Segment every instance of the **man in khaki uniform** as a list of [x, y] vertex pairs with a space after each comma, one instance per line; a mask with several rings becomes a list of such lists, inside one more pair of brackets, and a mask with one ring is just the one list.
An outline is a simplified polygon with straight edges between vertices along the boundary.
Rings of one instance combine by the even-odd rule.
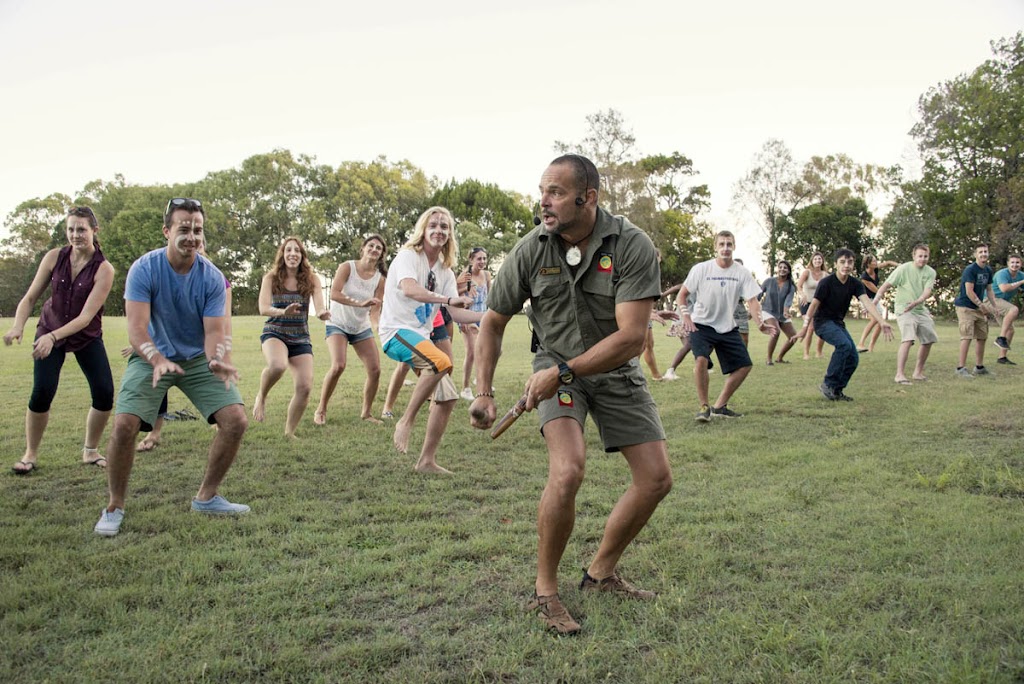
[[533, 363], [534, 372], [525, 383], [526, 409], [537, 409], [549, 456], [549, 477], [540, 502], [538, 516], [538, 569], [533, 600], [528, 605], [550, 629], [562, 634], [574, 634], [581, 628], [561, 603], [558, 592], [557, 568], [575, 522], [575, 497], [584, 477], [586, 454], [583, 426], [588, 414], [595, 421], [607, 452], [622, 451], [631, 472], [633, 481], [608, 518], [603, 539], [580, 584], [581, 591], [617, 593], [635, 599], [654, 599], [655, 593], [635, 588], [616, 574], [617, 560], [671, 489], [672, 480], [660, 418], [636, 358], [642, 350], [652, 306], [660, 293], [660, 275], [655, 248], [646, 234], [621, 217], [614, 217], [597, 206], [599, 175], [591, 161], [575, 154], [554, 159], [542, 176], [539, 189], [543, 224], [527, 235], [510, 252], [493, 283], [477, 344], [477, 393], [471, 408], [473, 426], [486, 430], [493, 422], [497, 413], [490, 388], [506, 325], [530, 298], [533, 326], [540, 346]]

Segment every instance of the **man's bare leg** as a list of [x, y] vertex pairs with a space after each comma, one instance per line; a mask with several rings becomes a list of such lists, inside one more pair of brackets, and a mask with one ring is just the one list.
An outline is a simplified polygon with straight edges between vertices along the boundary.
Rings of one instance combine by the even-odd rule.
[[904, 382], [908, 380], [905, 374], [905, 368], [911, 347], [915, 343], [911, 340], [901, 342], [899, 349], [898, 347], [896, 374], [894, 378], [895, 382]]
[[932, 344], [927, 344], [925, 345], [921, 345], [918, 353], [913, 379], [919, 381], [928, 380], [924, 373], [925, 364], [929, 355]]
[[210, 447], [207, 468], [196, 498], [201, 501], [207, 501], [217, 494], [219, 486], [236, 457], [244, 434], [248, 426], [248, 422], [243, 405], [233, 404], [218, 410], [214, 415], [219, 428]]
[[624, 550], [646, 524], [660, 502], [672, 488], [672, 477], [668, 459], [666, 442], [661, 440], [621, 448], [632, 473], [632, 483], [616, 504], [608, 518], [599, 548], [587, 571], [591, 577], [598, 580], [606, 578], [613, 573]]
[[114, 424], [106, 450], [109, 499], [107, 511], [111, 512], [118, 508], [124, 510], [128, 480], [134, 463], [135, 449], [134, 441], [140, 430], [141, 422], [139, 417], [131, 414], [124, 413], [115, 415]]
[[708, 405], [709, 379], [708, 366], [709, 358], [704, 356], [695, 356], [694, 374], [696, 391], [698, 398], [698, 402], [700, 406]]
[[721, 408], [726, 406], [733, 393], [739, 388], [751, 370], [752, 366], [748, 366], [734, 370], [728, 375], [722, 390], [713, 408]]
[[396, 423], [393, 441], [395, 448], [402, 453], [407, 453], [409, 440], [414, 422], [419, 410], [429, 397], [433, 395], [437, 385], [443, 379], [441, 374], [424, 371], [420, 373], [419, 380], [413, 391], [408, 405], [400, 420]]
[[538, 507], [538, 568], [535, 588], [538, 596], [547, 596], [558, 593], [558, 566], [574, 526], [576, 493], [583, 481], [585, 470], [585, 442], [580, 424], [574, 418], [564, 417], [547, 422], [543, 429], [549, 457], [549, 470], [548, 479]]
[[441, 402], [434, 401], [430, 407], [425, 437], [419, 459], [415, 467], [416, 472], [427, 473], [452, 474], [450, 471], [438, 465], [436, 461], [436, 454], [451, 415], [457, 402], [456, 400]]
[[960, 344], [958, 362], [958, 369], [965, 366], [971, 340], [969, 339], [961, 339]]

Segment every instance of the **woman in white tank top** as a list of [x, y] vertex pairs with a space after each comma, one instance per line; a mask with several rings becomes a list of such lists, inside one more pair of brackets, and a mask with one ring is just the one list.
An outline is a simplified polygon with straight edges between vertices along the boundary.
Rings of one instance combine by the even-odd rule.
[[[802, 299], [800, 310], [802, 315], [806, 314], [815, 292], [818, 282], [830, 273], [824, 269], [825, 258], [820, 252], [816, 252], [811, 256], [810, 265], [805, 268], [798, 279], [797, 288], [802, 292]], [[811, 335], [807, 335], [808, 327], [808, 321], [805, 320], [800, 336], [803, 340], [804, 352], [803, 358], [806, 360], [810, 358]], [[823, 358], [823, 349], [824, 341], [819, 337], [817, 342], [816, 353], [817, 358]]]
[[382, 422], [372, 416], [372, 405], [377, 393], [380, 379], [380, 357], [373, 329], [379, 316], [387, 269], [387, 246], [381, 235], [371, 234], [363, 241], [359, 259], [345, 262], [339, 266], [332, 282], [330, 298], [331, 317], [327, 324], [326, 339], [331, 358], [331, 365], [323, 380], [320, 402], [314, 414], [314, 425], [325, 425], [328, 403], [346, 366], [348, 346], [352, 346], [365, 368], [367, 375], [363, 390], [361, 418], [377, 424]]

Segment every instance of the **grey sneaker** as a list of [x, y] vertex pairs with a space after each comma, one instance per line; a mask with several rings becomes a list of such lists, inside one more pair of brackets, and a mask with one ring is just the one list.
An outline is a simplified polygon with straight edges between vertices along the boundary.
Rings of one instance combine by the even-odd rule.
[[105, 509], [101, 512], [101, 516], [94, 528], [95, 533], [102, 536], [112, 537], [117, 535], [122, 522], [124, 518], [124, 513], [123, 509], [118, 508], [111, 512]]
[[726, 405], [719, 408], [711, 407], [711, 416], [715, 418], [738, 418], [743, 416], [743, 414], [735, 412], [730, 409]]
[[993, 375], [988, 369], [983, 366], [975, 366], [974, 373], [975, 376], [982, 376]]
[[965, 367], [956, 368], [955, 375], [960, 378], [969, 378], [973, 379], [974, 375]]
[[835, 400], [838, 401], [850, 402], [855, 400], [853, 398], [848, 396], [841, 390], [835, 390], [834, 392]]
[[831, 401], [835, 401], [838, 399], [834, 389], [826, 384], [822, 383], [819, 388], [820, 392], [827, 400]]
[[193, 511], [213, 515], [239, 515], [248, 513], [251, 510], [249, 506], [242, 504], [231, 503], [220, 495], [216, 495], [207, 501], [201, 501], [193, 498], [191, 507]]
[[1004, 336], [999, 336], [994, 339], [994, 344], [1001, 349], [1010, 350], [1010, 346], [1007, 340]]
[[711, 411], [710, 407], [706, 404], [701, 406], [701, 410], [696, 414], [695, 419], [699, 422], [710, 422], [711, 418]]

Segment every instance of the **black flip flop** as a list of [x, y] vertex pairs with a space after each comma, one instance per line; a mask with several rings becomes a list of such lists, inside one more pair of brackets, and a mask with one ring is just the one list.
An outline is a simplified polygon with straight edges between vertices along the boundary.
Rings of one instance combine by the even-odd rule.
[[33, 472], [37, 468], [35, 462], [28, 462], [21, 460], [17, 462], [29, 467], [22, 469], [18, 469], [12, 466], [11, 470], [14, 474], [19, 475], [26, 475]]

